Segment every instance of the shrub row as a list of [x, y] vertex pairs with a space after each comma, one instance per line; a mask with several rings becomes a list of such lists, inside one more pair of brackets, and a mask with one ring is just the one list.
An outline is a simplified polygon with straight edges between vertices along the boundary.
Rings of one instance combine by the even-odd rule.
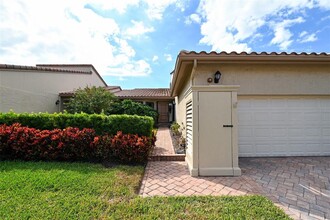
[[75, 127], [80, 129], [87, 128], [93, 128], [98, 135], [105, 134], [105, 133], [115, 135], [117, 131], [121, 131], [126, 134], [136, 134], [140, 136], [146, 136], [151, 137], [152, 133], [153, 125], [153, 118], [145, 116], [127, 115], [112, 115], [108, 116], [101, 114], [89, 114], [81, 113], [77, 114], [61, 113], [56, 113], [52, 114], [46, 113], [22, 113], [20, 114], [12, 112], [7, 113], [0, 113], [0, 124], [5, 124], [10, 125], [14, 123], [19, 123], [25, 126], [38, 129], [44, 130], [63, 129], [69, 127]]
[[91, 161], [114, 160], [127, 163], [137, 163], [146, 161], [150, 150], [151, 150], [153, 141], [151, 137], [141, 136], [136, 135], [124, 134], [120, 131], [115, 135], [97, 135], [93, 129], [86, 128], [82, 129], [69, 127], [65, 129], [43, 130], [22, 126], [18, 122], [11, 125], [0, 125], [0, 154], [3, 159], [43, 160], [74, 161]]

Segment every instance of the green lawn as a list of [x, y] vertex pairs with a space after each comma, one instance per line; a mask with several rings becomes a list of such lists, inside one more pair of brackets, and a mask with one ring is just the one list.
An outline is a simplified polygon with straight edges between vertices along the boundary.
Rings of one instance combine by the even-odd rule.
[[164, 197], [140, 198], [136, 194], [143, 172], [143, 166], [120, 166], [113, 168], [105, 168], [101, 165], [85, 163], [58, 163], [1, 161], [0, 166], [0, 219], [286, 219], [286, 215], [268, 200], [260, 196], [226, 197]]

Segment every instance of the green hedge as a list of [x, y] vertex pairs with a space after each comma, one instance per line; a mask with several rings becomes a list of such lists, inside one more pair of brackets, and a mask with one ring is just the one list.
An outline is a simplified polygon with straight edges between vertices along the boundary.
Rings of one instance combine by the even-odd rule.
[[38, 129], [45, 130], [51, 130], [57, 128], [63, 129], [69, 127], [76, 127], [80, 129], [87, 128], [93, 128], [96, 132], [98, 134], [108, 133], [113, 135], [117, 133], [117, 131], [121, 131], [125, 134], [138, 134], [136, 135], [151, 137], [154, 122], [152, 118], [147, 116], [125, 115], [111, 115], [107, 116], [102, 114], [89, 114], [81, 113], [77, 114], [61, 113], [56, 113], [52, 114], [46, 113], [19, 113], [21, 114], [11, 112], [7, 113], [0, 113], [0, 124], [4, 124], [11, 125], [14, 123], [19, 123], [25, 126]]

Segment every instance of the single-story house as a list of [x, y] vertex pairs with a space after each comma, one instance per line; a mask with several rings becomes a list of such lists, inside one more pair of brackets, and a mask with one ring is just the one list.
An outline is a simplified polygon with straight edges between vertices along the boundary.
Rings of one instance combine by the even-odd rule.
[[75, 89], [91, 86], [103, 87], [110, 92], [114, 94], [120, 99], [130, 99], [150, 106], [159, 112], [159, 123], [171, 123], [174, 119], [174, 111], [173, 100], [175, 99], [170, 96], [169, 88], [159, 89], [144, 89], [122, 90], [120, 86], [108, 86], [93, 65], [89, 64], [38, 64], [35, 66], [28, 66], [0, 64], [0, 112], [7, 112], [11, 110], [15, 112], [48, 112], [50, 113], [64, 111], [65, 105], [74, 94]]
[[181, 51], [177, 58], [171, 84], [171, 96], [175, 97], [176, 109], [176, 120], [179, 124], [183, 123], [186, 129], [185, 134], [187, 141], [186, 159], [191, 175], [195, 176], [224, 175], [233, 176], [240, 175], [241, 171], [238, 164], [239, 157], [307, 156], [330, 156], [330, 55], [325, 53], [318, 54], [314, 53], [255, 53], [195, 52]]
[[[158, 111], [159, 115], [157, 123], [160, 124], [168, 124], [174, 121], [174, 102], [173, 104], [174, 99], [170, 95], [170, 88], [157, 88], [135, 89], [123, 89], [119, 86], [106, 86], [105, 89], [112, 93], [120, 100], [129, 99], [133, 101], [141, 103], [149, 106]], [[59, 93], [60, 98], [61, 102], [61, 110], [65, 110], [65, 105], [74, 94], [74, 91], [70, 91], [64, 92]]]
[[113, 93], [116, 96], [121, 100], [126, 99], [130, 99], [134, 101], [142, 103], [151, 107], [158, 111], [159, 115], [158, 119], [158, 123], [162, 123], [165, 124], [170, 123], [174, 121], [174, 111], [175, 107], [173, 102], [174, 100], [175, 99], [170, 96], [170, 89], [168, 88], [141, 88], [143, 89], [121, 90]]
[[105, 82], [93, 66], [88, 64], [74, 65], [61, 64], [55, 65], [42, 65], [30, 66], [12, 65], [0, 64], [0, 112], [7, 112], [11, 110], [15, 112], [50, 112], [48, 113], [59, 112], [61, 109], [61, 101], [59, 95], [60, 91], [67, 91], [85, 87], [88, 86], [107, 86], [106, 82]]
[[183, 125], [184, 130], [183, 134], [187, 141], [186, 159], [191, 175], [196, 176], [205, 176], [214, 175], [233, 176], [240, 175], [241, 171], [238, 164], [239, 157], [309, 156], [330, 156], [330, 54], [302, 53], [235, 53], [197, 52], [181, 51], [177, 58], [174, 70], [171, 74], [172, 79], [170, 89], [143, 89], [123, 90], [118, 86], [108, 86], [92, 65], [41, 65], [33, 66], [0, 65], [0, 112], [6, 112], [12, 109], [16, 112], [54, 112], [61, 111], [66, 100], [73, 95], [75, 89], [87, 86], [101, 86], [113, 93], [120, 99], [131, 99], [153, 107], [159, 111], [160, 115], [159, 122], [170, 122], [174, 120]]

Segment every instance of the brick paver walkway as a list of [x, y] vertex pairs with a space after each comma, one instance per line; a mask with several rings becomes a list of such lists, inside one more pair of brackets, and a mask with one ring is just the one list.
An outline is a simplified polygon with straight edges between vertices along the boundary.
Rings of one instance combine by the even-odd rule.
[[171, 139], [170, 132], [168, 127], [159, 127], [158, 131], [157, 132], [157, 139], [155, 145], [156, 145], [152, 153], [153, 156], [164, 155], [173, 155], [175, 154]]
[[260, 189], [254, 180], [253, 182], [247, 180], [243, 177], [191, 177], [187, 168], [186, 162], [168, 161], [149, 161], [146, 169], [145, 174], [140, 191], [140, 195], [145, 196], [153, 196], [158, 195], [162, 196], [183, 195], [235, 195], [258, 194]]
[[157, 195], [161, 196], [182, 195], [237, 195], [256, 194], [265, 195], [294, 219], [330, 219], [330, 157], [292, 157], [288, 158], [240, 158], [240, 166], [242, 170], [242, 176], [238, 177], [192, 177], [190, 176], [185, 162], [163, 161], [152, 161], [148, 162], [140, 191], [140, 196], [152, 196]]

